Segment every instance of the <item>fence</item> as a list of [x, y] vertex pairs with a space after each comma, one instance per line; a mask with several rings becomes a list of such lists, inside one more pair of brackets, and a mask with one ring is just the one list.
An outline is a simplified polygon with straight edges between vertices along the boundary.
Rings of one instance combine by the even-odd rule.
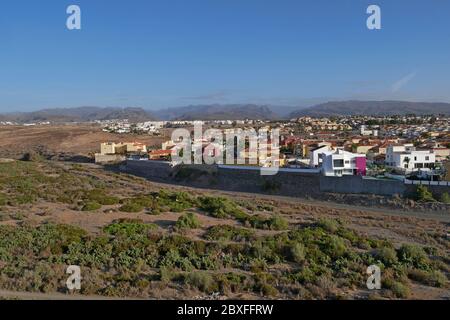
[[404, 179], [404, 183], [408, 185], [419, 185], [438, 186], [450, 186], [450, 181], [434, 181], [416, 180], [412, 180]]

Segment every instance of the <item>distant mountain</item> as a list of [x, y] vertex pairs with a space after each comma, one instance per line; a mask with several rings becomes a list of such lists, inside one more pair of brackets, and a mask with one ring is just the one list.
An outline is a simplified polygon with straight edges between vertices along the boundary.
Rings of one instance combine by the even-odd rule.
[[345, 101], [329, 102], [317, 105], [292, 112], [289, 116], [289, 118], [297, 118], [303, 116], [321, 117], [334, 116], [370, 115], [378, 116], [389, 115], [399, 115], [414, 114], [419, 115], [436, 114], [441, 114], [450, 115], [450, 103], [436, 103], [418, 102], [396, 101], [353, 101]]
[[17, 113], [0, 115], [0, 121], [12, 121], [22, 123], [43, 122], [47, 121], [56, 122], [84, 122], [97, 120], [128, 119], [132, 121], [152, 120], [155, 119], [151, 113], [141, 108], [122, 108], [108, 107], [104, 108], [98, 107], [79, 107], [77, 108], [67, 108], [45, 109], [37, 111], [24, 113]]
[[215, 104], [213, 105], [199, 105], [165, 109], [153, 112], [156, 117], [163, 120], [230, 120], [253, 119], [270, 120], [282, 117], [273, 112], [270, 106], [265, 105], [245, 104], [221, 105]]

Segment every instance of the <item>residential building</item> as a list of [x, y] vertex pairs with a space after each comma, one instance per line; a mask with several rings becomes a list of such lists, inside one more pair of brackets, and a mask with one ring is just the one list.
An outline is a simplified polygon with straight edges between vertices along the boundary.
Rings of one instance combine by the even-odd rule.
[[323, 153], [328, 152], [334, 150], [331, 144], [326, 144], [324, 145], [320, 145], [314, 148], [309, 151], [310, 165], [310, 167], [315, 168], [320, 167], [322, 164], [323, 159], [322, 158]]
[[436, 156], [431, 150], [415, 150], [414, 147], [402, 145], [398, 146], [393, 145], [388, 147], [386, 157], [386, 166], [394, 168], [401, 170], [405, 172], [409, 172], [421, 170], [429, 170], [435, 168]]
[[357, 154], [342, 150], [338, 150], [334, 151], [326, 151], [322, 153], [322, 171], [324, 175], [329, 176], [357, 175], [361, 175], [362, 176], [366, 175], [366, 156], [362, 154]]

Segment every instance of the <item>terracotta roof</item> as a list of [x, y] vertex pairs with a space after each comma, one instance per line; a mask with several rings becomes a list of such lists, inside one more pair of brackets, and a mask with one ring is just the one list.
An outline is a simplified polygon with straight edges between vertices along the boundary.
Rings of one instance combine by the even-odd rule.
[[171, 155], [173, 152], [173, 150], [153, 150], [149, 152], [151, 153], [149, 154], [154, 155]]

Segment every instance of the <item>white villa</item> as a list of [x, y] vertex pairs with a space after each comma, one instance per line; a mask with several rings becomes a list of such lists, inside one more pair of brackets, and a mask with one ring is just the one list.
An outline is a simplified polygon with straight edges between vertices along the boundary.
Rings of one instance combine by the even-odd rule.
[[386, 159], [386, 166], [399, 169], [406, 172], [410, 172], [417, 171], [421, 170], [428, 171], [434, 168], [436, 160], [436, 154], [429, 150], [415, 150], [415, 148], [411, 146], [398, 146], [392, 145], [387, 148]]
[[366, 156], [362, 154], [357, 154], [337, 149], [339, 150], [333, 151], [326, 151], [322, 153], [322, 171], [325, 176], [332, 176], [355, 175], [359, 175], [363, 176], [366, 175]]

